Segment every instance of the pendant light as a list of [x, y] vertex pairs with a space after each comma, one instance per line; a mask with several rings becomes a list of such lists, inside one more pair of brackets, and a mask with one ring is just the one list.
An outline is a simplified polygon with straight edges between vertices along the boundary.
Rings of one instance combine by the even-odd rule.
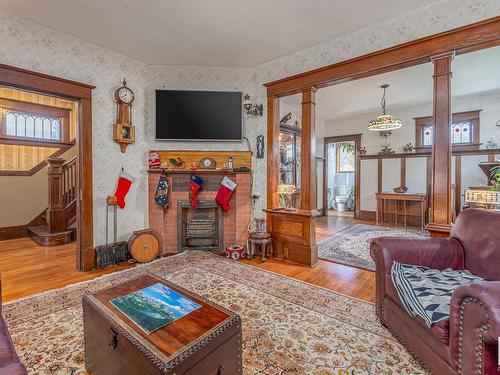
[[385, 131], [399, 129], [402, 125], [402, 121], [398, 118], [394, 116], [386, 114], [386, 89], [390, 86], [387, 84], [385, 84], [379, 87], [383, 89], [383, 94], [381, 104], [383, 114], [379, 116], [375, 119], [370, 121], [368, 125], [368, 129], [374, 131]]

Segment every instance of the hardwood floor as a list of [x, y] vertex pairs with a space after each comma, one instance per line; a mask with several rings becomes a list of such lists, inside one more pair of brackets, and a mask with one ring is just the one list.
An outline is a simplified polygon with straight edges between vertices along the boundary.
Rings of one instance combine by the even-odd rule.
[[[9, 301], [79, 282], [92, 279], [98, 276], [132, 267], [130, 264], [122, 264], [118, 266], [89, 272], [80, 272], [75, 269], [75, 243], [52, 247], [40, 247], [28, 238], [0, 241], [0, 270], [2, 281], [2, 295], [3, 301]], [[263, 264], [258, 257], [244, 262], [263, 269], [317, 285], [347, 295], [373, 302], [375, 297], [375, 276], [373, 272], [321, 260], [317, 266], [312, 268], [272, 259]], [[317, 218], [317, 239], [320, 240], [334, 233], [347, 228], [358, 221], [351, 217], [335, 216]]]
[[71, 243], [59, 246], [49, 247], [41, 247], [28, 238], [21, 238], [12, 240], [0, 241], [0, 270], [2, 282], [2, 301], [8, 301], [31, 295], [83, 281], [92, 279], [98, 276], [132, 267], [132, 265], [126, 263], [118, 266], [89, 272], [80, 272], [76, 270], [76, 243]]

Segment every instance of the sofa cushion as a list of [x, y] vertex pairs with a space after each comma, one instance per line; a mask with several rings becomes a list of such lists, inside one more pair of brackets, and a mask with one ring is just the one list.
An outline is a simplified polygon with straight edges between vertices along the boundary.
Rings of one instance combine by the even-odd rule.
[[0, 367], [2, 367], [11, 364], [15, 362], [19, 362], [19, 360], [12, 344], [9, 337], [8, 336], [4, 336], [0, 338]]
[[[447, 345], [449, 344], [449, 319], [443, 320], [434, 324], [429, 328], [421, 317], [417, 316], [418, 317], [413, 318], [421, 325], [427, 329], [438, 339], [442, 342]], [[400, 300], [396, 290], [393, 284], [391, 276], [387, 274], [386, 277], [386, 294], [396, 303], [404, 310], [404, 307]]]

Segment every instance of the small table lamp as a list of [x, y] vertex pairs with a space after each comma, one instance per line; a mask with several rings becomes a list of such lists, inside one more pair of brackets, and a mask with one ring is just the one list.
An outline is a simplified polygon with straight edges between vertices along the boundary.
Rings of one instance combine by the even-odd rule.
[[[282, 206], [287, 210], [294, 210], [296, 209], [292, 206], [293, 196], [293, 195], [296, 191], [296, 186], [294, 185], [289, 185], [282, 184], [278, 185], [278, 191], [280, 198], [280, 206]], [[283, 205], [281, 205], [281, 202], [283, 202]]]

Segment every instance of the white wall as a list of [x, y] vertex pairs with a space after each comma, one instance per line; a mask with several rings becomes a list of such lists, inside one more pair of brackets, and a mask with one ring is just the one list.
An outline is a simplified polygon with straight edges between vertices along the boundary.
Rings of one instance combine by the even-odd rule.
[[[464, 96], [452, 99], [452, 106], [453, 112], [462, 112], [476, 110], [480, 110], [480, 142], [486, 143], [491, 137], [500, 145], [500, 127], [495, 125], [500, 119], [500, 87], [498, 91], [476, 95]], [[377, 154], [384, 142], [384, 138], [380, 137], [378, 132], [371, 131], [367, 129], [368, 122], [380, 114], [379, 112], [368, 112], [347, 117], [328, 119], [316, 124], [322, 127], [318, 132], [318, 143], [322, 142], [323, 137], [353, 134], [362, 134], [361, 144], [367, 148], [367, 154]], [[432, 102], [406, 107], [398, 107], [390, 108], [389, 113], [399, 117], [404, 124], [400, 129], [394, 130], [388, 140], [390, 147], [398, 153], [403, 152], [402, 147], [410, 142], [415, 146], [415, 117], [432, 116]]]
[[[244, 149], [244, 145], [212, 144], [160, 144], [152, 142], [153, 116], [153, 88], [237, 89], [249, 93], [255, 101], [266, 104], [266, 94], [263, 83], [337, 62], [421, 37], [495, 16], [500, 14], [500, 3], [496, 0], [446, 0], [401, 16], [299, 52], [267, 63], [252, 69], [231, 69], [165, 66], [153, 67], [86, 42], [4, 13], [0, 13], [0, 63], [11, 65], [95, 85], [93, 104], [94, 243], [101, 244], [104, 240], [105, 197], [113, 193], [118, 173], [122, 166], [137, 179], [126, 199], [127, 207], [119, 213], [118, 231], [120, 239], [127, 239], [132, 231], [147, 227], [147, 205], [146, 172], [147, 150], [154, 148], [217, 148]], [[115, 115], [114, 91], [120, 84], [124, 76], [135, 93], [133, 120], [137, 128], [135, 144], [128, 147], [125, 154], [120, 153], [118, 145], [112, 141], [112, 126]], [[245, 132], [255, 148], [255, 134], [265, 134], [265, 117], [245, 121]], [[256, 163], [256, 189], [265, 195], [265, 158]]]

